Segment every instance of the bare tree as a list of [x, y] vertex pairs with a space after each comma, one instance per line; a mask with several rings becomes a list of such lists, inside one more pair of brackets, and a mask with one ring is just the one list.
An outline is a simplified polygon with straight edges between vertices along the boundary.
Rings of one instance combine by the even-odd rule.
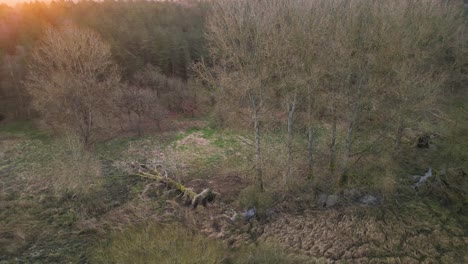
[[160, 100], [157, 96], [156, 91], [151, 89], [147, 88], [138, 87], [134, 85], [128, 85], [122, 93], [121, 103], [123, 108], [127, 110], [128, 117], [130, 123], [134, 123], [138, 134], [140, 137], [143, 133], [144, 125], [145, 121], [150, 121], [151, 123], [155, 123], [158, 130], [161, 130], [161, 123], [167, 111], [161, 104]]
[[[276, 43], [270, 39], [273, 28], [277, 26], [274, 10], [278, 10], [282, 1], [254, 1], [236, 0], [232, 1], [223, 0], [214, 2], [207, 24], [207, 37], [210, 55], [210, 63], [215, 66], [209, 68], [207, 64], [196, 66], [196, 71], [203, 80], [218, 88], [223, 97], [238, 103], [239, 107], [249, 109], [254, 137], [254, 152], [257, 183], [260, 189], [263, 190], [263, 178], [261, 136], [261, 128], [266, 105], [271, 98], [274, 81], [271, 70]], [[273, 12], [265, 12], [266, 7]]]
[[300, 10], [311, 6], [305, 1], [293, 1], [287, 0], [277, 1], [263, 1], [263, 10], [268, 10], [264, 16], [262, 13], [262, 21], [258, 22], [260, 28], [267, 33], [261, 41], [267, 61], [265, 63], [268, 67], [270, 78], [269, 84], [276, 91], [275, 93], [283, 107], [287, 116], [287, 126], [286, 145], [287, 151], [286, 164], [286, 168], [283, 174], [283, 182], [285, 185], [292, 176], [293, 154], [294, 150], [293, 143], [295, 126], [294, 125], [296, 112], [299, 109], [307, 78], [304, 71], [304, 65], [301, 50], [301, 43], [299, 43], [303, 28], [300, 27], [300, 21], [305, 18]]
[[[352, 167], [384, 137], [392, 122], [397, 123], [396, 143], [407, 120], [414, 113], [428, 108], [438, 89], [443, 83], [450, 64], [436, 62], [447, 60], [442, 54], [453, 51], [451, 42], [456, 42], [461, 22], [448, 16], [453, 12], [449, 4], [445, 5], [437, 1], [395, 1], [385, 2], [358, 0], [324, 0], [308, 1], [268, 0], [252, 1], [216, 1], [207, 26], [207, 36], [210, 54], [208, 63], [199, 65], [197, 72], [201, 78], [219, 91], [218, 104], [225, 109], [229, 104], [236, 105], [241, 109], [249, 109], [255, 137], [255, 160], [258, 179], [262, 173], [262, 154], [260, 146], [261, 125], [268, 110], [281, 111], [287, 115], [287, 157], [283, 181], [286, 182], [292, 175], [294, 131], [297, 111], [306, 111], [306, 124], [308, 137], [307, 152], [308, 176], [312, 176], [314, 164], [314, 126], [321, 122], [329, 132], [328, 161], [331, 176], [341, 186]], [[365, 127], [368, 117], [378, 115], [371, 127]], [[363, 143], [368, 136], [376, 137], [368, 144]], [[430, 22], [432, 18], [437, 19], [437, 24]], [[325, 114], [317, 114], [326, 108]]]
[[443, 4], [439, 1], [429, 1], [423, 4], [413, 1], [398, 1], [390, 5], [382, 14], [385, 18], [385, 24], [388, 29], [384, 37], [388, 44], [382, 52], [382, 56], [386, 62], [387, 69], [391, 82], [386, 94], [386, 103], [392, 105], [390, 113], [395, 125], [394, 155], [400, 151], [404, 129], [411, 125], [409, 121], [414, 120], [424, 112], [433, 107], [442, 88], [447, 82], [447, 78], [453, 69], [454, 61], [454, 54], [464, 46], [463, 34], [464, 26], [462, 11], [455, 3], [447, 3]]
[[154, 66], [150, 64], [148, 64], [143, 67], [143, 69], [137, 72], [132, 76], [131, 80], [133, 84], [141, 88], [147, 88], [155, 91], [157, 98], [162, 98], [163, 94], [168, 92], [169, 89], [168, 84], [168, 78], [163, 74], [159, 68]]
[[89, 30], [81, 29], [71, 25], [67, 25], [58, 30], [48, 29], [45, 36], [35, 49], [29, 65], [29, 73], [26, 80], [25, 85], [32, 98], [33, 106], [41, 115], [44, 122], [54, 128], [74, 130], [80, 136], [84, 143], [88, 144], [94, 128], [105, 126], [106, 122], [115, 111], [114, 99], [119, 89], [120, 76], [116, 64], [112, 61], [110, 47], [95, 33]]
[[[343, 23], [340, 27], [343, 31], [339, 31], [341, 48], [345, 51], [341, 56], [347, 78], [340, 97], [343, 101], [347, 126], [343, 151], [341, 171], [338, 177], [338, 182], [342, 183], [349, 167], [348, 163], [351, 156], [355, 134], [362, 125], [360, 120], [364, 105], [375, 105], [382, 111], [392, 113], [388, 116], [391, 124], [392, 118], [396, 118], [395, 149], [399, 149], [403, 131], [407, 119], [417, 120], [417, 114], [430, 109], [451, 68], [451, 62], [443, 54], [450, 53], [457, 49], [460, 42], [460, 34], [463, 23], [458, 20], [460, 13], [454, 10], [455, 6], [449, 4], [445, 5], [437, 1], [420, 2], [416, 1], [397, 1], [381, 3], [356, 0], [350, 2], [340, 19]], [[380, 126], [387, 126], [388, 121]]]
[[5, 54], [0, 57], [0, 93], [4, 94], [1, 100], [3, 105], [0, 110], [16, 118], [30, 117], [30, 108], [28, 95], [21, 82], [25, 74], [25, 68], [22, 62], [27, 55], [24, 48], [17, 46], [14, 54]]

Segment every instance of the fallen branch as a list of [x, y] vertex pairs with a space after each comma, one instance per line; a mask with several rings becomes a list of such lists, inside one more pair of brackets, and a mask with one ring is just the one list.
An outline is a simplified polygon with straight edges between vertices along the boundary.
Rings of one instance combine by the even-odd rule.
[[213, 202], [218, 193], [214, 192], [208, 188], [199, 193], [197, 193], [190, 188], [188, 188], [181, 183], [168, 177], [166, 172], [164, 176], [158, 170], [150, 168], [148, 166], [140, 164], [132, 164], [132, 167], [137, 171], [134, 175], [145, 178], [155, 180], [164, 184], [168, 187], [175, 190], [179, 192], [186, 205], [190, 205], [192, 208], [196, 208], [200, 204], [204, 206], [211, 202]]

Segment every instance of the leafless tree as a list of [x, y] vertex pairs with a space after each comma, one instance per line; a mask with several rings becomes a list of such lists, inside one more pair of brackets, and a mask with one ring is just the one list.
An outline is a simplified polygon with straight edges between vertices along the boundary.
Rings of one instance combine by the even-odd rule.
[[146, 120], [157, 125], [158, 130], [161, 130], [161, 123], [167, 111], [162, 105], [160, 100], [157, 96], [156, 91], [148, 88], [140, 87], [133, 85], [128, 85], [122, 93], [122, 97], [120, 102], [123, 108], [127, 110], [128, 117], [130, 123], [134, 123], [138, 134], [140, 137], [143, 133], [143, 126]]
[[[197, 72], [201, 78], [219, 91], [218, 103], [226, 110], [229, 103], [250, 111], [255, 138], [255, 160], [258, 179], [262, 174], [262, 154], [260, 146], [261, 125], [267, 112], [271, 110], [287, 113], [287, 150], [286, 167], [283, 179], [285, 183], [292, 175], [294, 131], [297, 111], [306, 112], [306, 123], [308, 139], [307, 150], [308, 176], [312, 176], [314, 164], [314, 128], [320, 121], [329, 133], [328, 160], [330, 174], [339, 185], [343, 183], [350, 169], [382, 139], [393, 123], [397, 124], [396, 143], [400, 140], [402, 128], [411, 114], [428, 108], [445, 79], [450, 66], [439, 61], [445, 61], [444, 52], [453, 52], [453, 44], [458, 41], [462, 24], [450, 4], [442, 4], [438, 1], [394, 1], [386, 2], [358, 0], [318, 0], [314, 1], [272, 0], [248, 1], [244, 0], [222, 1], [215, 2], [207, 27], [207, 36], [210, 54], [208, 63], [198, 65]], [[370, 144], [356, 144], [364, 135], [376, 137]], [[379, 115], [370, 128], [366, 126], [366, 116]], [[438, 24], [431, 23], [431, 18], [436, 20]], [[454, 14], [456, 18], [451, 18], [449, 14]]]
[[[239, 107], [249, 109], [253, 130], [254, 138], [256, 178], [259, 188], [263, 190], [263, 176], [261, 142], [261, 130], [263, 117], [268, 102], [272, 97], [274, 80], [271, 69], [272, 65], [272, 59], [279, 43], [272, 42], [271, 34], [278, 26], [276, 16], [282, 5], [281, 1], [254, 1], [236, 0], [232, 1], [222, 0], [214, 3], [207, 24], [207, 39], [209, 44], [210, 62], [213, 67], [209, 67], [205, 64], [196, 67], [198, 75], [204, 80], [217, 88], [224, 98], [237, 102]], [[266, 7], [271, 12], [265, 12]]]
[[80, 29], [70, 24], [59, 29], [48, 29], [45, 36], [35, 49], [28, 67], [29, 71], [25, 85], [32, 98], [34, 108], [40, 113], [44, 122], [54, 128], [74, 130], [81, 138], [85, 144], [89, 143], [93, 129], [97, 127], [105, 127], [106, 122], [115, 111], [114, 99], [118, 96], [120, 76], [116, 64], [112, 61], [110, 48], [97, 34], [89, 30]]

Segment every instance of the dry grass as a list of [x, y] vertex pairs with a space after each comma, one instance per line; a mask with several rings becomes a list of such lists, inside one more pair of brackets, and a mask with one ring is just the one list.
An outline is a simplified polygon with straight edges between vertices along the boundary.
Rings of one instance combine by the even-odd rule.
[[168, 176], [175, 178], [181, 181], [187, 181], [196, 178], [208, 178], [219, 173], [219, 169], [227, 174], [233, 167], [237, 171], [239, 163], [238, 160], [243, 158], [241, 151], [237, 151], [238, 147], [238, 141], [228, 136], [223, 135], [219, 132], [205, 128], [203, 129], [194, 128], [177, 134], [175, 140], [166, 145], [148, 138], [140, 140], [131, 141], [114, 164], [120, 168], [125, 169], [129, 161], [138, 161], [155, 166], [161, 166], [168, 172]]
[[123, 263], [153, 263], [170, 264], [174, 263], [213, 264], [223, 263], [242, 264], [268, 264], [309, 263], [300, 260], [293, 256], [289, 256], [282, 250], [278, 247], [271, 244], [262, 244], [246, 246], [236, 250], [231, 250], [218, 240], [214, 240], [207, 238], [180, 224], [159, 225], [153, 224], [146, 224], [139, 227], [132, 227], [124, 231], [114, 233], [108, 242], [102, 243], [92, 252], [92, 259], [93, 263], [112, 263], [116, 264]]
[[[435, 241], [439, 238], [449, 241], [442, 247], [449, 250], [452, 241], [456, 246], [452, 260], [460, 260], [463, 233], [456, 219], [452, 224], [449, 218], [441, 221], [438, 217], [447, 215], [446, 211], [437, 212], [437, 217], [427, 214], [426, 210], [415, 212], [424, 205], [418, 204], [403, 217], [397, 216], [401, 211], [376, 213], [375, 217], [365, 217], [361, 224], [361, 216], [368, 213], [349, 214], [347, 221], [339, 211], [315, 211], [310, 215], [307, 210], [314, 206], [315, 184], [301, 176], [301, 151], [295, 158], [295, 177], [285, 186], [281, 185], [283, 163], [284, 143], [279, 139], [267, 137], [273, 143], [265, 146], [265, 169], [269, 182], [267, 192], [260, 194], [250, 187], [241, 192], [248, 183], [240, 177], [252, 177], [250, 171], [240, 169], [250, 167], [251, 147], [247, 139], [236, 135], [204, 128], [190, 130], [171, 137], [171, 142], [161, 141], [159, 136], [142, 138], [116, 139], [109, 143], [109, 152], [101, 150], [96, 154], [106, 162], [104, 167], [93, 153], [83, 148], [73, 137], [51, 140], [26, 139], [19, 137], [0, 138], [0, 157], [7, 157], [17, 161], [14, 172], [5, 178], [8, 182], [0, 195], [0, 255], [15, 256], [20, 252], [28, 252], [28, 245], [46, 240], [55, 240], [58, 233], [67, 235], [66, 243], [72, 244], [83, 240], [82, 235], [73, 237], [72, 233], [89, 235], [94, 242], [99, 236], [110, 243], [101, 243], [93, 254], [93, 260], [98, 263], [151, 263], [150, 258], [180, 256], [179, 263], [201, 263], [208, 257], [225, 259], [227, 263], [294, 263], [291, 257], [282, 253], [285, 247], [294, 252], [300, 247], [299, 254], [326, 255], [329, 259], [346, 251], [342, 246], [357, 238], [372, 239], [373, 243], [349, 252], [356, 254], [372, 254], [379, 257], [384, 255], [381, 249], [387, 247], [380, 238], [384, 232], [390, 240], [391, 254], [397, 255], [400, 235], [408, 236], [430, 228], [433, 232], [427, 237], [415, 237], [410, 246], [405, 245], [408, 255], [419, 247], [433, 257], [447, 258], [448, 254], [433, 249], [437, 242], [429, 244], [423, 241]], [[174, 169], [189, 187], [198, 188], [208, 187], [220, 192], [223, 197], [210, 207], [191, 210], [178, 203], [174, 196], [165, 196], [166, 191], [155, 183], [133, 178], [117, 168], [121, 163], [129, 160], [162, 163], [169, 167], [184, 164], [188, 165]], [[255, 236], [262, 241], [280, 243], [282, 248], [267, 246], [243, 246], [246, 241], [252, 241], [244, 227], [224, 225], [224, 215], [231, 216], [231, 205], [238, 211], [255, 205], [259, 214], [268, 215], [271, 208], [275, 208], [271, 224], [255, 221]], [[363, 158], [363, 163], [379, 164], [378, 171], [372, 167], [361, 167], [364, 171], [379, 172], [368, 176], [361, 174], [351, 178], [353, 188], [370, 183], [383, 188], [378, 190], [389, 197], [398, 185], [393, 170], [381, 170], [394, 165], [388, 157]], [[211, 236], [229, 243], [232, 237], [236, 249], [227, 249], [222, 245], [178, 225], [169, 225], [167, 229], [159, 225], [147, 225], [148, 222], [159, 223], [171, 223], [180, 221]], [[83, 215], [80, 207], [94, 208], [94, 201], [106, 200], [107, 209], [97, 213]], [[289, 217], [282, 215], [281, 211], [307, 212], [300, 216]], [[437, 225], [453, 229], [454, 239]], [[106, 177], [103, 192], [98, 192], [104, 173]], [[422, 219], [434, 219], [429, 222], [409, 226], [412, 222], [419, 223]], [[391, 232], [403, 229], [397, 236], [391, 236]], [[318, 177], [326, 178], [326, 174], [321, 174], [317, 169]], [[317, 240], [313, 246], [307, 239]], [[94, 187], [87, 190], [82, 185]], [[441, 210], [436, 204], [433, 210]], [[287, 217], [288, 222], [280, 222]], [[69, 258], [63, 253], [60, 257]], [[331, 249], [322, 248], [331, 245]], [[379, 217], [386, 217], [382, 222]]]
[[78, 137], [68, 135], [58, 142], [54, 151], [53, 159], [51, 163], [51, 177], [53, 190], [59, 195], [65, 193], [73, 195], [86, 195], [97, 190], [102, 183], [102, 178], [101, 163], [93, 154], [85, 149]]
[[396, 173], [391, 170], [387, 169], [386, 171], [385, 169], [385, 173], [380, 180], [380, 183], [376, 184], [376, 185], [379, 189], [381, 194], [385, 197], [390, 197], [396, 192], [397, 186], [397, 179], [395, 174]]
[[39, 193], [50, 190], [57, 196], [61, 197], [68, 196], [72, 197], [79, 196], [85, 196], [97, 190], [102, 182], [101, 164], [99, 160], [90, 152], [86, 149], [78, 137], [69, 134], [49, 144], [44, 144], [43, 142], [29, 143], [23, 146], [25, 151], [32, 151], [25, 156], [27, 161], [20, 169], [18, 173], [20, 178], [27, 182], [26, 193]]
[[187, 229], [180, 225], [175, 224], [164, 226], [153, 225], [149, 224], [139, 228], [131, 228], [123, 232], [115, 233], [111, 238], [109, 244], [103, 244], [93, 252], [93, 259], [94, 263], [133, 263], [137, 264], [142, 263], [183, 263], [216, 264], [221, 262], [225, 257], [225, 250], [222, 245], [215, 241], [210, 240]]

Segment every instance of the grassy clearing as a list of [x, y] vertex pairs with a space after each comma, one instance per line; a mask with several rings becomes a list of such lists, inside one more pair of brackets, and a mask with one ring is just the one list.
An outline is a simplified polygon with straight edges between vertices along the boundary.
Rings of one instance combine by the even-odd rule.
[[167, 134], [160, 136], [148, 136], [140, 138], [116, 139], [97, 145], [97, 155], [102, 158], [112, 160], [118, 167], [124, 163], [131, 161], [143, 162], [153, 164], [161, 164], [174, 175], [183, 180], [187, 180], [197, 178], [208, 178], [216, 174], [237, 170], [246, 163], [246, 157], [242, 155], [243, 151], [242, 146], [236, 138], [235, 134], [223, 131], [219, 131], [206, 127], [193, 127], [182, 132]]
[[50, 135], [39, 130], [34, 126], [32, 122], [26, 121], [19, 121], [17, 122], [11, 123], [1, 126], [0, 127], [0, 137], [4, 138], [11, 137], [19, 137], [31, 139], [35, 139], [44, 141], [51, 138]]
[[72, 136], [67, 136], [61, 139], [49, 140], [32, 139], [8, 140], [2, 140], [2, 156], [9, 157], [14, 168], [8, 174], [11, 180], [17, 183], [21, 183], [24, 188], [16, 190], [10, 189], [22, 195], [36, 195], [45, 194], [52, 191], [56, 197], [72, 196], [84, 196], [95, 191], [101, 184], [101, 165], [99, 160], [89, 151], [85, 149], [77, 138]]
[[[0, 260], [16, 258], [28, 262], [78, 262], [82, 258], [83, 240], [96, 239], [100, 236], [95, 231], [111, 230], [115, 227], [124, 228], [132, 222], [138, 222], [165, 212], [166, 203], [164, 199], [159, 200], [158, 194], [147, 190], [148, 182], [128, 175], [120, 163], [134, 160], [144, 162], [161, 160], [173, 168], [175, 172], [189, 179], [198, 176], [209, 177], [213, 171], [226, 157], [226, 153], [221, 146], [234, 145], [233, 141], [218, 131], [206, 128], [189, 130], [180, 134], [170, 133], [140, 137], [118, 138], [98, 143], [93, 149], [84, 149], [73, 137], [54, 139], [48, 135], [37, 130], [31, 123], [23, 122], [0, 127], [0, 173], [2, 177], [2, 183], [0, 219]], [[54, 241], [59, 241], [67, 246], [59, 248]], [[92, 237], [79, 235], [82, 231]], [[139, 196], [145, 193], [144, 201]], [[64, 234], [58, 239], [58, 233]]]
[[100, 162], [94, 157], [92, 153], [84, 149], [74, 138], [54, 139], [48, 135], [37, 130], [30, 122], [19, 122], [0, 127], [0, 163], [4, 164], [0, 170], [1, 183], [0, 202], [0, 260], [17, 258], [19, 262], [48, 262], [52, 263], [79, 262], [80, 252], [83, 248], [83, 239], [71, 234], [75, 222], [82, 216], [101, 207], [101, 201], [95, 196], [98, 192], [101, 177], [100, 168]]
[[[92, 149], [84, 149], [72, 138], [55, 139], [34, 129], [31, 124], [21, 123], [0, 128], [0, 173], [2, 181], [0, 197], [0, 261], [17, 258], [24, 262], [55, 263], [77, 263], [84, 260], [99, 263], [147, 263], [150, 258], [178, 257], [180, 263], [210, 263], [211, 259], [223, 263], [307, 263], [294, 260], [277, 247], [263, 244], [246, 246], [233, 250], [220, 241], [210, 240], [199, 234], [180, 225], [144, 224], [172, 221], [183, 217], [171, 201], [172, 197], [165, 197], [151, 182], [128, 175], [125, 164], [131, 161], [163, 164], [184, 182], [204, 184], [221, 175], [239, 175], [251, 179], [252, 150], [249, 138], [236, 133], [200, 126], [176, 133], [166, 133], [141, 137], [118, 138], [98, 143]], [[300, 212], [312, 207], [317, 193], [313, 182], [299, 177], [291, 180], [286, 187], [276, 184], [280, 181], [284, 166], [285, 145], [281, 136], [270, 135], [264, 139], [265, 176], [270, 182], [266, 192], [262, 194], [250, 187], [228, 200], [231, 206], [244, 209], [255, 206], [259, 217], [268, 216], [271, 208], [281, 202], [281, 207]], [[406, 190], [405, 213], [424, 218], [431, 217], [430, 226], [442, 225], [460, 238], [460, 222], [465, 221], [447, 209], [443, 209], [436, 199], [451, 202], [444, 193], [436, 193], [434, 189], [421, 189], [420, 196]], [[352, 186], [381, 185], [391, 189], [393, 185], [409, 186], [411, 182], [382, 177], [386, 172], [378, 168], [364, 168], [363, 172], [350, 179]], [[391, 225], [406, 225], [396, 218], [388, 221]], [[295, 175], [300, 175], [303, 164], [297, 161]], [[298, 147], [304, 144], [304, 139], [297, 136], [294, 143]], [[326, 139], [318, 137], [318, 146], [326, 148]], [[375, 213], [375, 218], [384, 217], [382, 211], [395, 209], [385, 208]], [[88, 251], [89, 245], [96, 246], [94, 250]], [[299, 156], [304, 154], [303, 150], [294, 154]], [[418, 165], [419, 159], [411, 163]]]
[[90, 150], [84, 148], [76, 138], [71, 136], [56, 139], [35, 129], [31, 123], [25, 122], [19, 122], [0, 127], [0, 175], [1, 179], [0, 206], [0, 261], [16, 259], [20, 262], [61, 263], [78, 263], [82, 257], [82, 253], [88, 238], [80, 235], [76, 225], [78, 221], [98, 216], [109, 210], [114, 202], [125, 199], [127, 188], [132, 188], [127, 175], [111, 173], [98, 157]]

